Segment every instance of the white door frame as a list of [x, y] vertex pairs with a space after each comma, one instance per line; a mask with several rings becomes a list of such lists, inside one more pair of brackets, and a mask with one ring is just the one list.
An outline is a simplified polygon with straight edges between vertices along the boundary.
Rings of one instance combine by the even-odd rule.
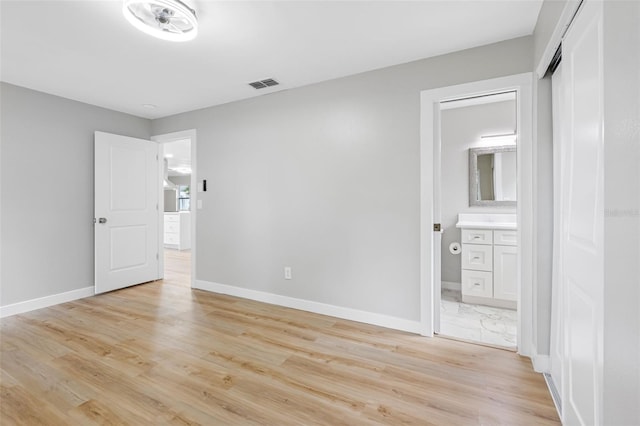
[[434, 147], [440, 136], [440, 106], [441, 101], [511, 90], [517, 92], [517, 132], [518, 148], [517, 153], [518, 175], [517, 189], [518, 195], [517, 212], [518, 222], [518, 323], [517, 340], [518, 352], [522, 355], [531, 356], [533, 340], [533, 248], [534, 241], [533, 198], [534, 178], [533, 174], [532, 113], [532, 72], [423, 91], [421, 95], [421, 227], [420, 236], [421, 258], [421, 323], [422, 335], [433, 336], [437, 306], [436, 305], [435, 260], [438, 256], [433, 229], [436, 187], [434, 172]]
[[[191, 279], [190, 286], [193, 287], [196, 277], [196, 252], [197, 248], [196, 231], [197, 216], [196, 212], [198, 203], [197, 166], [196, 157], [197, 143], [196, 139], [197, 133], [195, 129], [191, 129], [153, 136], [152, 135], [151, 140], [160, 144], [181, 140], [190, 139], [191, 168], [190, 197], [191, 215], [190, 219], [191, 227], [190, 231], [191, 237]], [[160, 186], [159, 202], [161, 207], [159, 210], [159, 226], [158, 230], [159, 236], [159, 277], [164, 278], [164, 205], [164, 188]], [[163, 171], [160, 167], [159, 179], [163, 180]], [[160, 149], [161, 155], [163, 150]]]

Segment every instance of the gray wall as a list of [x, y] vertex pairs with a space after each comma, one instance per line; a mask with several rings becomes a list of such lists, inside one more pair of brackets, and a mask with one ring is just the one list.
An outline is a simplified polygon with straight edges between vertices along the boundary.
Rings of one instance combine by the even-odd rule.
[[[534, 343], [537, 354], [548, 355], [550, 348], [551, 294], [553, 251], [553, 152], [551, 86], [551, 78], [548, 76], [539, 80], [534, 77], [534, 175], [536, 176], [535, 189], [537, 197], [534, 201], [534, 221], [538, 230], [534, 237], [533, 279], [534, 285], [533, 294], [534, 302], [533, 323]], [[545, 0], [540, 11], [533, 36], [534, 53], [533, 66], [537, 66], [568, 0]]]
[[536, 339], [537, 352], [541, 354], [549, 354], [550, 344], [551, 306], [553, 251], [553, 148], [551, 86], [551, 78], [548, 76], [537, 81], [533, 88], [536, 93], [536, 101], [534, 107], [534, 118], [537, 136], [534, 148], [534, 173], [536, 177], [535, 187], [536, 195], [533, 212], [535, 225], [538, 231], [534, 236], [533, 278], [534, 282], [534, 304], [537, 308], [534, 312], [534, 322], [533, 326]]
[[144, 138], [150, 138], [151, 121], [7, 84], [1, 83], [1, 130], [2, 152], [1, 161], [1, 243], [0, 302], [2, 306], [91, 286], [94, 282], [93, 232], [93, 143], [95, 130]]
[[[419, 321], [420, 295], [419, 231], [420, 227], [420, 91], [435, 88], [532, 71], [532, 37], [525, 37], [432, 58], [153, 121], [153, 134], [160, 134], [192, 128], [197, 129], [198, 179], [207, 179], [209, 191], [200, 194], [204, 208], [197, 211], [198, 228], [197, 279], [299, 298]], [[293, 280], [283, 280], [284, 265], [293, 267]]]
[[614, 425], [640, 425], [640, 147], [640, 1], [610, 1], [604, 3], [603, 27], [604, 89], [604, 201], [605, 212], [604, 227], [604, 329], [603, 334], [604, 356], [604, 376], [602, 382], [603, 406], [603, 424]]
[[565, 6], [568, 2], [568, 0], [545, 0], [540, 10], [533, 35], [534, 55], [534, 60], [533, 64], [536, 68], [552, 35], [552, 34]]
[[482, 143], [480, 137], [484, 135], [513, 133], [516, 128], [516, 105], [515, 101], [500, 102], [445, 110], [441, 111], [441, 160], [442, 200], [441, 221], [444, 231], [442, 235], [442, 280], [457, 283], [461, 283], [461, 256], [451, 254], [448, 248], [451, 242], [461, 242], [460, 230], [455, 227], [459, 213], [516, 213], [516, 208], [495, 207], [491, 208], [485, 207], [469, 206], [469, 190], [468, 149], [480, 147]]

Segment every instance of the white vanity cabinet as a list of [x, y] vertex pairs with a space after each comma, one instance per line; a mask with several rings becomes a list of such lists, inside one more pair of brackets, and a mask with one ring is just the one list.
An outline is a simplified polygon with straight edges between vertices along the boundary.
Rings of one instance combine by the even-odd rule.
[[515, 301], [517, 300], [517, 250], [516, 231], [494, 231], [494, 234], [499, 233], [507, 239], [505, 240], [494, 238], [493, 254], [494, 262], [493, 275], [494, 273], [494, 282], [493, 297], [497, 299]]
[[190, 249], [190, 233], [190, 212], [165, 212], [164, 217], [164, 246], [170, 248], [176, 248], [180, 250], [185, 250]]
[[464, 223], [459, 222], [457, 226], [461, 229], [462, 242], [461, 261], [461, 284], [462, 300], [468, 303], [488, 305], [515, 309], [517, 301], [517, 232], [514, 224], [513, 228], [504, 224], [494, 223], [495, 228], [489, 223], [470, 223], [473, 228], [466, 228]]

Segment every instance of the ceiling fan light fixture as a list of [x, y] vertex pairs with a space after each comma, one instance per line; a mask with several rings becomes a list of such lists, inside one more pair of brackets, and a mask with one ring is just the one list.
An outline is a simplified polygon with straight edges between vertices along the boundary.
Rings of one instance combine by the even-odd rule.
[[169, 41], [188, 41], [194, 39], [197, 35], [198, 24], [196, 14], [194, 10], [180, 0], [124, 0], [123, 5], [123, 13], [128, 22], [141, 31], [152, 36]]

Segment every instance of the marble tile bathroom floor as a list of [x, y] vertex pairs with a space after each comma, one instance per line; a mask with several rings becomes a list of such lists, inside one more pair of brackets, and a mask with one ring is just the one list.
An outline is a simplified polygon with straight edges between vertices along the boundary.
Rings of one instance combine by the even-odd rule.
[[440, 335], [515, 350], [517, 345], [516, 341], [517, 325], [517, 314], [515, 310], [463, 303], [460, 291], [443, 289], [441, 300]]

